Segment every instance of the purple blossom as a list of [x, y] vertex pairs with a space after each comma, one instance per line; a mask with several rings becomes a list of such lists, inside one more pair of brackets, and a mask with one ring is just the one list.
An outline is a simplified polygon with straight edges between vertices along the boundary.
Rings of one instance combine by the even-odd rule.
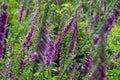
[[88, 72], [88, 70], [91, 66], [91, 63], [90, 54], [87, 54], [86, 58], [85, 59], [85, 65], [81, 67], [83, 77], [84, 75], [85, 77]]
[[[8, 12], [5, 10], [3, 10], [0, 14], [0, 58], [1, 60], [3, 55], [4, 49], [4, 41], [6, 32], [6, 28], [8, 19]], [[5, 6], [5, 3], [4, 4]], [[6, 5], [7, 5], [7, 4], [6, 3]]]
[[[120, 51], [114, 56], [113, 60], [116, 60], [120, 58]], [[109, 65], [111, 69], [114, 65], [115, 64], [111, 61], [109, 64]]]
[[100, 64], [102, 65], [100, 65], [94, 70], [90, 76], [89, 80], [97, 80], [95, 79], [100, 80], [106, 80], [106, 73], [107, 69], [105, 65], [102, 63]]
[[72, 25], [74, 18], [75, 17], [71, 17], [69, 21], [64, 29], [64, 34], [66, 34]]
[[97, 8], [92, 16], [92, 20], [93, 18], [94, 22], [98, 23], [98, 18], [99, 20], [98, 16], [99, 18], [99, 13]]
[[26, 16], [27, 18], [30, 13], [30, 7], [28, 5], [28, 8], [26, 12]]
[[81, 69], [82, 66], [80, 62], [77, 67], [79, 69]]
[[22, 21], [22, 19], [24, 11], [24, 6], [23, 4], [19, 11], [18, 20], [19, 23], [23, 22]]
[[8, 78], [11, 80], [14, 78], [14, 75], [12, 70], [10, 68], [10, 71], [8, 75]]
[[21, 59], [19, 63], [19, 69], [22, 70], [25, 64], [24, 59]]
[[68, 73], [72, 72], [75, 67], [75, 64], [73, 62], [68, 69], [67, 68]]
[[27, 36], [26, 39], [22, 45], [23, 50], [24, 49], [29, 45], [34, 33], [34, 26], [32, 26], [31, 29], [30, 33], [29, 31]]
[[4, 69], [3, 69], [1, 74], [3, 75], [1, 76], [5, 76], [6, 74], [6, 70], [7, 72], [8, 66], [10, 61], [9, 58], [7, 58], [4, 65]]
[[116, 59], [120, 58], [120, 51], [115, 55], [114, 59]]
[[51, 63], [51, 58], [48, 56], [46, 60], [46, 64], [48, 68], [49, 67]]
[[61, 1], [60, 0], [56, 0], [57, 3]]
[[78, 28], [77, 22], [73, 28], [71, 38], [70, 51], [68, 51], [72, 53], [74, 50], [75, 39], [77, 31], [77, 26]]
[[100, 0], [100, 6], [101, 8], [104, 7], [104, 0]]
[[58, 35], [58, 38], [56, 42], [55, 43], [55, 48], [54, 57], [55, 55], [54, 59], [57, 59], [58, 55], [57, 57], [58, 54], [58, 51], [60, 47], [60, 44], [62, 40], [62, 32], [60, 31]]
[[112, 14], [112, 16], [110, 16], [106, 22], [106, 26], [104, 28], [104, 34], [108, 33], [108, 30], [109, 32], [112, 28], [112, 26], [115, 20], [115, 18]]
[[90, 2], [90, 6], [93, 6], [94, 0], [91, 0]]
[[106, 74], [105, 76], [107, 70], [106, 66], [103, 64], [101, 64], [99, 68], [100, 75], [100, 79], [98, 80], [106, 80], [106, 76], [105, 78]]
[[3, 1], [1, 5], [4, 10], [6, 10], [8, 7], [8, 5], [4, 2]]
[[38, 56], [37, 52], [34, 52], [31, 57], [30, 60], [31, 63], [33, 63], [37, 57]]

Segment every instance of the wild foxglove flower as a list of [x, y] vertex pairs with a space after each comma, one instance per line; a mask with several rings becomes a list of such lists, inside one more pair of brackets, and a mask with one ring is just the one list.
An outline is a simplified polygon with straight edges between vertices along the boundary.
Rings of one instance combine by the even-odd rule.
[[26, 38], [26, 39], [22, 45], [23, 50], [24, 49], [29, 45], [32, 38], [34, 34], [34, 25], [33, 27], [32, 25], [31, 30], [28, 34]]
[[7, 58], [4, 65], [4, 69], [3, 69], [1, 74], [3, 75], [1, 76], [5, 76], [6, 74], [6, 70], [7, 72], [8, 66], [10, 61], [9, 58]]
[[22, 21], [23, 14], [24, 12], [24, 8], [25, 8], [23, 4], [19, 11], [18, 20], [19, 23], [23, 22]]
[[5, 6], [8, 5], [4, 3], [2, 6], [4, 8], [5, 8], [0, 14], [0, 58], [1, 60], [3, 55], [4, 49], [4, 40], [6, 32], [6, 28], [8, 19], [8, 12], [6, 10], [7, 7]]
[[32, 63], [34, 62], [38, 55], [37, 52], [34, 52], [31, 57], [29, 61]]
[[74, 18], [75, 17], [71, 17], [69, 21], [64, 29], [64, 34], [66, 34], [72, 25]]

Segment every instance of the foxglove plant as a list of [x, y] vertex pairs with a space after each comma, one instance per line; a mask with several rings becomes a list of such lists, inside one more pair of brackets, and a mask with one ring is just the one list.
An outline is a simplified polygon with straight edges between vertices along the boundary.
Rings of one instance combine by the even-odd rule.
[[22, 19], [25, 7], [24, 8], [24, 4], [22, 4], [22, 6], [19, 11], [18, 20], [19, 23], [23, 22], [22, 21]]
[[72, 25], [74, 18], [75, 17], [71, 17], [69, 21], [64, 29], [64, 34], [66, 34], [69, 30]]
[[8, 12], [6, 11], [7, 5], [8, 4], [2, 3], [2, 6], [4, 10], [0, 13], [0, 59], [2, 59], [4, 50], [4, 41], [6, 32], [6, 28], [8, 19]]
[[5, 76], [6, 74], [6, 70], [7, 72], [8, 66], [10, 61], [9, 58], [7, 58], [4, 65], [4, 69], [3, 69], [1, 74], [3, 75], [1, 76]]
[[29, 45], [32, 38], [34, 34], [34, 25], [33, 27], [32, 25], [31, 30], [26, 37], [26, 38], [23, 44], [22, 45], [23, 50], [24, 49]]

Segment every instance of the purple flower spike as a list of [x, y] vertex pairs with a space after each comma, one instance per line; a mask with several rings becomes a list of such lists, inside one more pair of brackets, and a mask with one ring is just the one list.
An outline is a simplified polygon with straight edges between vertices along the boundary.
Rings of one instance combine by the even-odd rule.
[[19, 63], [19, 69], [22, 70], [25, 64], [24, 61], [24, 59], [21, 59]]
[[96, 45], [100, 39], [98, 35], [94, 40], [94, 45]]
[[32, 38], [34, 34], [34, 25], [33, 27], [32, 25], [31, 30], [28, 34], [26, 38], [26, 39], [22, 45], [23, 50], [24, 49], [29, 45]]
[[85, 76], [87, 75], [88, 71], [91, 66], [90, 54], [87, 54], [87, 55], [85, 59], [85, 66], [83, 66], [81, 67], [82, 71], [82, 75]]
[[24, 11], [24, 6], [23, 4], [20, 10], [19, 9], [18, 21], [20, 24], [22, 21], [22, 19]]
[[[0, 14], [0, 58], [1, 60], [3, 55], [4, 49], [4, 41], [6, 32], [6, 28], [8, 19], [8, 12], [5, 10], [3, 10]], [[3, 5], [3, 7], [8, 4], [3, 3], [2, 7]]]
[[105, 78], [106, 74], [105, 76], [107, 70], [106, 66], [104, 64], [100, 64], [102, 65], [99, 67], [100, 77], [100, 79], [98, 80], [106, 80], [106, 76]]
[[114, 59], [116, 59], [120, 58], [120, 51], [115, 55]]
[[8, 7], [8, 6], [4, 1], [1, 5], [5, 11]]
[[74, 18], [75, 17], [71, 17], [69, 21], [64, 30], [64, 34], [66, 34], [72, 25]]
[[90, 2], [90, 6], [93, 6], [94, 0], [91, 0]]
[[56, 0], [57, 3], [61, 2], [59, 1], [61, 0]]
[[71, 38], [70, 51], [68, 52], [72, 53], [74, 50], [75, 39], [77, 31], [77, 29], [78, 27], [77, 22], [73, 28]]
[[96, 10], [92, 16], [92, 18], [94, 21], [94, 22], [98, 23], [98, 19], [99, 13], [97, 8]]
[[6, 74], [6, 70], [7, 72], [8, 66], [10, 61], [9, 58], [7, 58], [4, 65], [4, 69], [3, 69], [1, 74], [3, 75], [1, 76], [5, 76]]
[[106, 26], [104, 28], [104, 34], [107, 34], [109, 30], [110, 31], [111, 31], [113, 23], [114, 23], [115, 19], [115, 17], [113, 15], [111, 16], [110, 17], [106, 22]]
[[58, 38], [56, 42], [55, 43], [55, 48], [54, 57], [55, 55], [54, 59], [57, 59], [58, 55], [57, 57], [58, 54], [58, 51], [60, 47], [60, 44], [62, 40], [62, 32], [60, 31], [58, 35]]
[[34, 52], [31, 57], [30, 60], [31, 63], [33, 63], [37, 57], [38, 56], [37, 52]]

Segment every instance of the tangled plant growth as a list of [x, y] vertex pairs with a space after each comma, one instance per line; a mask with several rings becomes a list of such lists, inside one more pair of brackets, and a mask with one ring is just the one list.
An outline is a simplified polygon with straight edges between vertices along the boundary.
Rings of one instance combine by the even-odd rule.
[[6, 1], [0, 0], [0, 67], [0, 79], [3, 80], [119, 80], [120, 78], [119, 65], [120, 67], [120, 53], [119, 49], [120, 39], [119, 33], [120, 29], [119, 27], [120, 15], [120, 0], [22, 0], [4, 0]]

